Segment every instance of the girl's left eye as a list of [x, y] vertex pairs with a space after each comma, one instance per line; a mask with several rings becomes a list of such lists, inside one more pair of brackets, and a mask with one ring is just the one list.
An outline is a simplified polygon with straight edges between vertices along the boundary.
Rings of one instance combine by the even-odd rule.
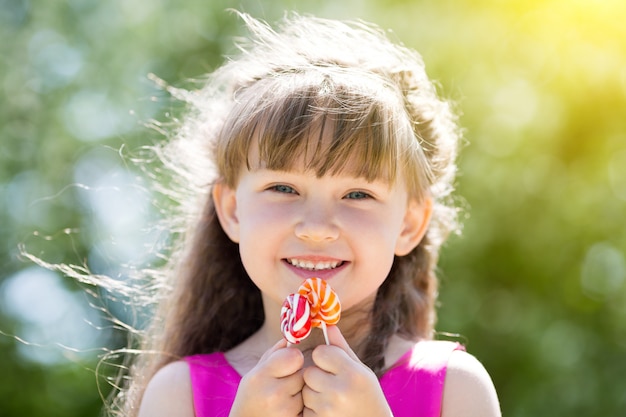
[[344, 198], [349, 199], [366, 199], [371, 198], [371, 195], [363, 191], [352, 191], [347, 194]]

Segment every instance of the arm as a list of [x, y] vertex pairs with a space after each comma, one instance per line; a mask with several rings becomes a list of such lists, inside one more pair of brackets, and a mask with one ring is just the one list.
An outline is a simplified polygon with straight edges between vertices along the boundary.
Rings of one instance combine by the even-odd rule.
[[501, 417], [497, 395], [492, 380], [483, 366], [474, 356], [462, 351], [454, 351], [449, 361], [443, 394], [442, 417]]
[[148, 384], [144, 393], [139, 412], [137, 417], [168, 417], [172, 416], [181, 417], [195, 417], [193, 405], [192, 393], [190, 377], [188, 365], [185, 362], [179, 361], [170, 363], [158, 371]]

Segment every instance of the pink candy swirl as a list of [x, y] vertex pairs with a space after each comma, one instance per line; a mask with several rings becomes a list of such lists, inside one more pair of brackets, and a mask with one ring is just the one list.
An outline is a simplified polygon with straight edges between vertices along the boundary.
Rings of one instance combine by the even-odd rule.
[[285, 300], [281, 309], [281, 330], [288, 343], [297, 344], [311, 333], [311, 316], [310, 305], [306, 297], [299, 294], [290, 294]]

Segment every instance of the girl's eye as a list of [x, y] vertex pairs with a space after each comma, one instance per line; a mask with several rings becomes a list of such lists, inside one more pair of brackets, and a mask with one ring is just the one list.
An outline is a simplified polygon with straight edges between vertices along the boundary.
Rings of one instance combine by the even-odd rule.
[[276, 192], [281, 193], [292, 194], [296, 194], [296, 193], [295, 189], [287, 185], [281, 184], [276, 184], [278, 185], [271, 186], [269, 189]]
[[366, 199], [371, 198], [371, 196], [365, 192], [361, 191], [353, 191], [349, 193], [343, 198], [350, 199]]

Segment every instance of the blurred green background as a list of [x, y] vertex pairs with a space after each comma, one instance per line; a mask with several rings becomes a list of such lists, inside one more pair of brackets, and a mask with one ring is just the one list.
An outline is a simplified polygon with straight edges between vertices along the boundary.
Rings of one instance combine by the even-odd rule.
[[98, 311], [103, 307], [129, 321], [134, 317], [118, 303], [107, 303], [95, 290], [20, 258], [19, 246], [51, 263], [69, 262], [124, 281], [128, 268], [156, 262], [152, 243], [160, 238], [148, 227], [160, 216], [144, 176], [129, 161], [140, 147], [163, 138], [145, 126], [152, 118], [165, 122], [177, 116], [181, 107], [147, 79], [150, 72], [179, 87], [218, 66], [224, 54], [233, 53], [232, 38], [243, 30], [237, 18], [224, 10], [232, 6], [273, 22], [288, 10], [339, 18], [362, 18], [394, 30], [394, 36], [423, 53], [429, 74], [441, 84], [441, 93], [457, 102], [466, 132], [458, 184], [465, 226], [462, 236], [452, 238], [442, 254], [439, 331], [462, 334], [470, 351], [483, 362], [493, 377], [505, 416], [614, 416], [626, 414], [626, 29], [626, 3], [622, 0], [410, 0], [279, 1], [123, 0], [0, 0], [0, 416], [93, 416], [99, 413], [112, 369], [96, 367], [105, 350], [125, 346], [124, 333]]

